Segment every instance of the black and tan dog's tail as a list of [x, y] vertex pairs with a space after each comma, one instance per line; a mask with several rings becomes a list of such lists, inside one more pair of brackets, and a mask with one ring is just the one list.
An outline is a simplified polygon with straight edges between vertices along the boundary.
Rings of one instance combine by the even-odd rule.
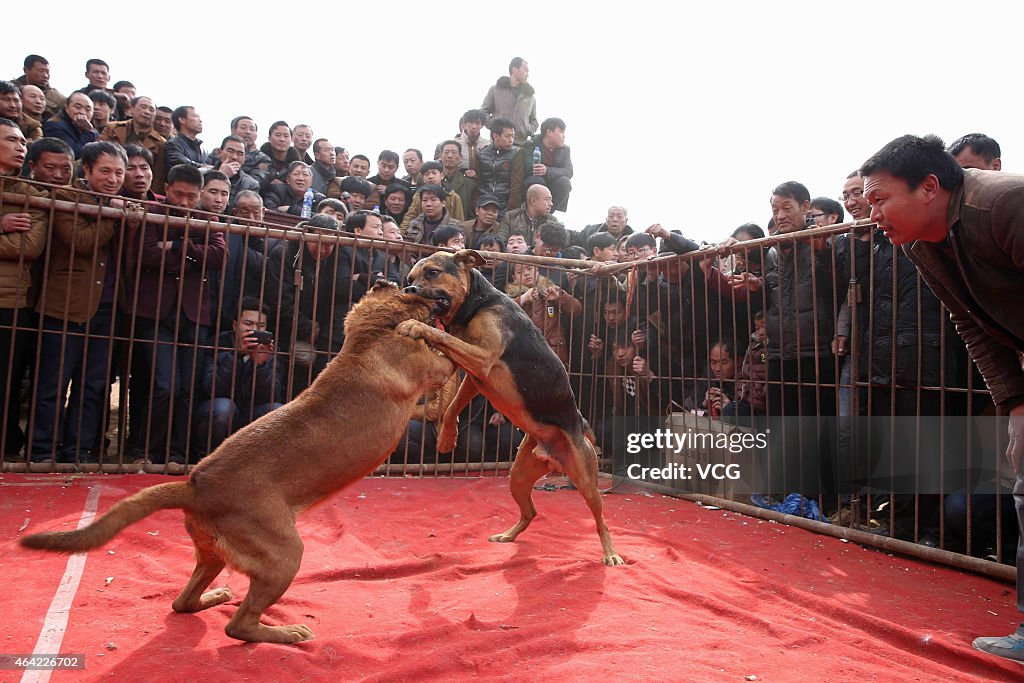
[[20, 539], [20, 544], [24, 547], [62, 553], [73, 553], [96, 548], [106, 543], [123, 529], [159, 510], [185, 507], [192, 499], [192, 490], [188, 482], [171, 482], [146, 488], [138, 493], [114, 505], [109, 511], [87, 527], [73, 531], [47, 532], [29, 535]]

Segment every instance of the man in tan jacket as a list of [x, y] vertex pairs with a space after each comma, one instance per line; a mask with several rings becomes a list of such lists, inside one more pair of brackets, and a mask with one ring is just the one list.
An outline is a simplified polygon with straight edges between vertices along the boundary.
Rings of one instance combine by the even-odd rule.
[[[44, 251], [47, 231], [47, 213], [43, 208], [28, 204], [29, 198], [47, 196], [45, 192], [18, 179], [26, 154], [26, 140], [17, 124], [9, 119], [0, 118], [0, 190], [9, 194], [0, 205], [0, 356], [9, 364], [2, 394], [6, 410], [4, 435], [0, 443], [0, 453], [8, 460], [14, 460], [24, 444], [25, 436], [19, 425], [20, 387], [35, 345], [35, 337], [31, 330], [35, 325], [35, 317], [31, 307], [37, 294], [32, 272], [34, 262]], [[11, 200], [20, 195], [24, 201]]]
[[137, 96], [131, 102], [132, 117], [125, 121], [112, 122], [106, 125], [99, 135], [99, 140], [115, 142], [124, 147], [131, 144], [138, 145], [148, 150], [153, 155], [154, 187], [163, 188], [165, 165], [163, 157], [163, 150], [166, 139], [154, 129], [156, 107], [151, 98], [144, 96]]
[[[122, 261], [120, 236], [126, 231], [134, 231], [138, 224], [137, 214], [133, 211], [131, 217], [99, 217], [80, 212], [56, 212], [45, 273], [47, 282], [36, 309], [42, 316], [42, 335], [31, 449], [33, 462], [48, 462], [56, 455], [60, 462], [95, 463], [98, 449], [104, 436], [99, 429], [104, 417], [109, 371], [111, 337], [113, 333], [115, 294], [122, 274], [116, 265]], [[83, 177], [69, 190], [57, 190], [55, 198], [92, 207], [121, 206], [121, 200], [112, 200], [104, 195], [117, 195], [123, 183], [127, 161], [126, 153], [120, 146], [110, 142], [95, 142], [84, 146], [82, 154]], [[74, 382], [66, 417], [63, 408], [65, 395], [73, 377]]]

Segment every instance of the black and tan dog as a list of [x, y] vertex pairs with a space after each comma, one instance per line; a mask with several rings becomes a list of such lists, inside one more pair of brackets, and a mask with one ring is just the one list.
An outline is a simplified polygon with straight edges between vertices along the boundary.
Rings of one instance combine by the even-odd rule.
[[474, 267], [485, 263], [476, 251], [463, 250], [455, 254], [438, 252], [418, 262], [411, 272], [409, 291], [436, 301], [439, 318], [449, 333], [412, 319], [398, 326], [397, 332], [422, 339], [445, 354], [468, 373], [443, 418], [438, 437], [438, 452], [451, 451], [457, 437], [457, 416], [477, 393], [483, 394], [495, 408], [527, 435], [520, 445], [511, 472], [510, 490], [522, 513], [519, 521], [511, 528], [488, 539], [497, 542], [512, 542], [537, 515], [531, 497], [534, 483], [548, 471], [564, 472], [580, 491], [594, 516], [603, 549], [603, 562], [610, 566], [624, 563], [614, 549], [604, 518], [599, 490], [597, 456], [588, 435], [589, 430], [578, 409], [563, 364], [548, 345], [540, 331], [511, 299], [492, 286]]
[[223, 603], [234, 597], [226, 587], [205, 591], [227, 564], [250, 577], [249, 592], [224, 630], [230, 636], [241, 640], [292, 643], [314, 638], [306, 625], [268, 626], [259, 622], [260, 616], [286, 592], [298, 570], [304, 546], [295, 527], [295, 515], [370, 473], [395, 449], [422, 394], [443, 384], [455, 369], [450, 360], [427, 347], [426, 343], [396, 334], [395, 327], [410, 318], [430, 321], [435, 302], [379, 282], [349, 313], [345, 321], [346, 338], [342, 350], [307, 390], [289, 403], [235, 433], [194, 469], [189, 480], [152, 486], [114, 505], [104, 516], [81, 530], [33, 534], [21, 539], [22, 546], [59, 552], [77, 552], [95, 548], [109, 541], [125, 527], [161, 509], [183, 508], [186, 528], [195, 545], [196, 569], [187, 585], [171, 606], [176, 612], [194, 612]]

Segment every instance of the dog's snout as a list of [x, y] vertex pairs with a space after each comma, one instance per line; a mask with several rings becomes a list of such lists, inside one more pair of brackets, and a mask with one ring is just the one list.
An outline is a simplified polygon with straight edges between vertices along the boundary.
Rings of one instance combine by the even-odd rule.
[[419, 289], [414, 285], [408, 285], [403, 291], [403, 292], [411, 294], [419, 294]]

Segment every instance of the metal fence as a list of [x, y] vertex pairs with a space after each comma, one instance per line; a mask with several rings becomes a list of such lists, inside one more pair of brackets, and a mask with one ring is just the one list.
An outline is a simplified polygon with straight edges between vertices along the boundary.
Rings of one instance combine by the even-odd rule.
[[[592, 426], [606, 473], [682, 494], [709, 495], [830, 522], [845, 529], [921, 543], [972, 556], [1012, 562], [1016, 527], [1003, 459], [1006, 430], [947, 315], [905, 256], [869, 225], [852, 224], [810, 230], [677, 255], [692, 246], [676, 238], [632, 246], [617, 265], [497, 253], [481, 271], [522, 306], [565, 365], [581, 410]], [[259, 224], [148, 203], [141, 221], [127, 219], [124, 208], [69, 189], [40, 186], [56, 198], [30, 197], [12, 179], [4, 179], [0, 213], [31, 212], [43, 241], [35, 248], [28, 233], [0, 235], [0, 351], [6, 359], [2, 452], [5, 471], [185, 472], [230, 433], [300, 393], [342, 347], [344, 315], [380, 275], [402, 284], [413, 262], [433, 247], [297, 228], [292, 217], [271, 213]], [[459, 442], [453, 453], [437, 454], [434, 439], [437, 420], [455, 389], [449, 386], [426, 398], [402, 442], [379, 472], [442, 476], [496, 474], [509, 467], [522, 435], [479, 396], [461, 416]], [[274, 340], [260, 359], [237, 350], [240, 333], [265, 328]]]

